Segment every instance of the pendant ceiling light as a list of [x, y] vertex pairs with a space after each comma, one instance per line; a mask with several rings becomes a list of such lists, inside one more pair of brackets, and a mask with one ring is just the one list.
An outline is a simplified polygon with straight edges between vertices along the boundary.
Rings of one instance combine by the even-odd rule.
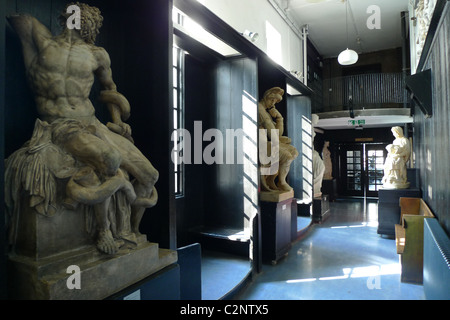
[[347, 42], [347, 49], [340, 53], [338, 57], [338, 60], [339, 64], [344, 65], [350, 65], [355, 64], [358, 60], [358, 55], [355, 51], [348, 48], [349, 39], [348, 28], [348, 4], [349, 0], [346, 0], [346, 22]]

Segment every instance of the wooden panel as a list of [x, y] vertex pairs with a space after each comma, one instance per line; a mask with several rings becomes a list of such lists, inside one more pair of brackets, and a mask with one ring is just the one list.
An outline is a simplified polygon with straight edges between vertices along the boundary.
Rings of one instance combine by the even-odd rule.
[[419, 198], [409, 198], [403, 197], [399, 199], [399, 201], [401, 209], [401, 214], [419, 214], [420, 203], [421, 199]]
[[395, 226], [395, 234], [396, 242], [397, 254], [400, 254], [404, 252], [405, 244], [405, 230], [401, 225], [397, 224]]
[[424, 218], [420, 216], [404, 216], [405, 234], [405, 244], [401, 258], [402, 268], [401, 281], [407, 282], [422, 283], [423, 263], [423, 228]]
[[423, 263], [423, 245], [424, 219], [429, 218], [433, 218], [433, 215], [425, 202], [421, 198], [401, 197], [399, 201], [401, 209], [401, 225], [395, 224], [395, 232], [397, 249], [397, 253], [401, 255], [402, 271], [401, 280], [407, 282], [422, 283]]

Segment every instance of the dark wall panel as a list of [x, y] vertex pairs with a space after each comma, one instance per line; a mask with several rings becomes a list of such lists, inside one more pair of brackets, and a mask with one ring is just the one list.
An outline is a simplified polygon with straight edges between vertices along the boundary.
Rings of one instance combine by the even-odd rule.
[[[7, 276], [6, 273], [6, 253], [6, 228], [5, 224], [4, 195], [4, 152], [4, 126], [5, 122], [4, 118], [5, 102], [5, 89], [3, 85], [0, 88], [0, 161], [0, 234], [0, 300], [4, 300], [7, 296], [6, 283]], [[0, 85], [5, 83], [5, 25], [6, 22], [4, 18], [0, 25]], [[0, 0], [0, 12], [6, 12], [6, 1]]]
[[159, 172], [160, 178], [156, 185], [159, 196], [158, 205], [146, 211], [141, 224], [141, 232], [147, 234], [150, 241], [159, 243], [161, 247], [176, 249], [176, 223], [174, 199], [173, 165], [171, 159], [171, 153], [172, 149], [171, 138], [173, 124], [172, 99], [172, 27], [171, 17], [172, 1], [162, 0], [134, 0], [126, 3], [122, 1], [104, 1], [104, 8], [110, 10], [113, 18], [109, 20], [111, 33], [107, 36], [107, 42], [112, 51], [113, 67], [113, 75], [117, 80], [118, 90], [128, 98], [131, 105], [131, 116], [129, 123], [133, 130], [133, 135], [136, 145]]
[[294, 190], [294, 196], [298, 199], [307, 199], [308, 197], [312, 197], [312, 186], [308, 181], [307, 173], [312, 165], [311, 153], [312, 149], [308, 142], [311, 137], [311, 101], [309, 97], [299, 96], [287, 96], [287, 110], [286, 125], [289, 133], [288, 137], [292, 139], [292, 145], [296, 147], [299, 155], [291, 164], [289, 176], [289, 183]]
[[449, 76], [450, 72], [450, 4], [447, 2], [440, 24], [436, 32], [434, 41], [431, 47], [428, 58], [422, 70], [432, 69], [433, 115], [430, 119], [425, 117], [418, 107], [415, 108], [414, 145], [416, 165], [420, 170], [420, 177], [422, 196], [450, 236], [450, 186], [449, 182], [450, 172], [450, 84]]
[[[194, 122], [201, 120], [203, 131], [211, 127], [210, 120], [211, 114], [214, 110], [214, 96], [210, 93], [214, 91], [214, 83], [213, 72], [210, 66], [195, 58], [191, 55], [185, 55], [185, 128], [191, 135], [191, 164], [185, 164], [184, 168], [185, 172], [185, 186], [184, 197], [180, 198], [176, 200], [177, 223], [177, 239], [178, 247], [190, 244], [189, 234], [189, 230], [204, 224], [205, 206], [205, 199], [210, 195], [211, 187], [214, 183], [209, 174], [211, 170], [206, 164], [194, 164], [194, 155], [193, 151], [194, 147]], [[201, 143], [201, 150], [205, 149]]]
[[[216, 70], [216, 109], [213, 121], [214, 127], [220, 130], [225, 138], [227, 128], [235, 130], [243, 128], [243, 100], [245, 95], [256, 101], [257, 91], [256, 82], [256, 62], [248, 59], [231, 59], [219, 63]], [[215, 188], [206, 206], [205, 218], [208, 225], [215, 225], [239, 228], [242, 228], [244, 224], [244, 198], [243, 181], [244, 173], [242, 164], [224, 164], [220, 165], [215, 165], [212, 167], [213, 171], [212, 181], [215, 181]], [[224, 139], [224, 148], [226, 144], [226, 139]], [[235, 149], [237, 145], [237, 141], [235, 141]], [[256, 108], [256, 102], [253, 107]]]

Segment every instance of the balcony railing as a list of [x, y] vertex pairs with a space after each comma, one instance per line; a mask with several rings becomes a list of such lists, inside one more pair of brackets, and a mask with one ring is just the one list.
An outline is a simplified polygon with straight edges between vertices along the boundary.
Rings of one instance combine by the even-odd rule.
[[409, 100], [409, 96], [405, 88], [405, 81], [402, 73], [379, 73], [375, 74], [366, 74], [334, 78], [328, 79], [324, 79], [323, 86], [323, 103], [324, 111], [335, 111], [349, 109], [351, 99], [351, 105], [355, 110], [362, 109], [371, 109], [399, 107], [403, 107]]

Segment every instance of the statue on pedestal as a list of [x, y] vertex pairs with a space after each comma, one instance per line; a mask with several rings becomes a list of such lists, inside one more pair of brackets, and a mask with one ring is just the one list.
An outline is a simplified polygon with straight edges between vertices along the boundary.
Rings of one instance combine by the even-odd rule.
[[[130, 117], [130, 105], [126, 98], [118, 92], [112, 77], [110, 58], [106, 50], [94, 44], [103, 20], [99, 9], [79, 2], [68, 4], [60, 17], [63, 32], [55, 36], [33, 16], [23, 14], [7, 16], [8, 21], [21, 40], [27, 80], [33, 92], [39, 117], [36, 121], [31, 139], [5, 160], [5, 197], [9, 242], [9, 295], [18, 299], [104, 299], [177, 261], [177, 252], [159, 248], [158, 244], [148, 242], [147, 237], [138, 231], [145, 209], [157, 205], [158, 195], [155, 186], [160, 174], [135, 145], [131, 135], [131, 127], [124, 122]], [[89, 96], [96, 77], [102, 87], [99, 100], [109, 109], [111, 121], [105, 125], [96, 118], [94, 108]], [[71, 290], [66, 282], [67, 268], [76, 265], [83, 279], [81, 290]], [[79, 27], [69, 23], [73, 17], [69, 6], [79, 13]]]
[[325, 141], [324, 146], [322, 152], [322, 157], [325, 168], [324, 174], [323, 177], [324, 180], [331, 180], [333, 179], [332, 172], [332, 168], [331, 153], [329, 149], [330, 142], [329, 141]]
[[314, 130], [314, 126], [318, 124], [319, 118], [316, 114], [312, 114], [312, 121], [313, 129], [312, 133], [313, 141], [313, 177], [313, 198], [317, 198], [322, 196], [322, 192], [321, 190], [322, 186], [322, 182], [325, 171], [325, 166], [323, 161], [319, 154], [315, 149], [314, 151], [314, 139], [316, 135], [315, 131]]
[[389, 145], [386, 148], [388, 152], [384, 167], [383, 188], [388, 189], [404, 189], [409, 188], [410, 183], [407, 180], [407, 167], [406, 165], [410, 158], [411, 149], [409, 140], [403, 136], [403, 132], [402, 128], [397, 126], [392, 128], [391, 131], [396, 139]]
[[[67, 27], [67, 20], [70, 15], [64, 11], [60, 16], [64, 32], [54, 37], [49, 30], [34, 17], [27, 15], [13, 15], [8, 17], [8, 21], [21, 39], [27, 78], [35, 97], [39, 118], [36, 123], [32, 139], [6, 161], [6, 202], [13, 233], [20, 231], [13, 228], [23, 205], [33, 207], [39, 214], [50, 217], [54, 215], [63, 207], [73, 210], [82, 206], [93, 209], [97, 228], [95, 234], [98, 250], [108, 254], [115, 254], [119, 249], [118, 233], [113, 231], [111, 225], [112, 211], [117, 211], [117, 215], [125, 214], [120, 208], [129, 207], [129, 235], [122, 234], [127, 241], [139, 234], [139, 224], [145, 209], [155, 205], [158, 199], [155, 184], [158, 179], [158, 172], [133, 143], [130, 126], [124, 122], [130, 115], [130, 106], [126, 98], [118, 92], [112, 78], [111, 63], [108, 53], [104, 49], [93, 45], [103, 20], [99, 9], [78, 2], [72, 5], [79, 7], [81, 20], [80, 29]], [[100, 99], [109, 109], [112, 121], [105, 126], [96, 118], [94, 106], [88, 98], [96, 76], [103, 88]], [[21, 195], [25, 191], [30, 197], [30, 202], [24, 205]], [[122, 192], [125, 197], [118, 202]], [[10, 240], [16, 238], [12, 233]]]
[[[293, 190], [291, 186], [287, 183], [286, 179], [289, 172], [292, 161], [298, 157], [298, 152], [296, 148], [291, 145], [291, 139], [283, 135], [284, 133], [284, 119], [280, 112], [276, 109], [275, 104], [279, 103], [283, 98], [284, 90], [278, 87], [274, 87], [266, 91], [263, 96], [258, 105], [259, 125], [259, 129], [265, 129], [265, 138], [267, 141], [267, 152], [269, 156], [272, 149], [271, 146], [273, 137], [272, 130], [277, 130], [279, 139], [278, 170], [276, 173], [269, 175], [261, 175], [261, 190], [269, 192], [289, 192]], [[275, 181], [278, 176], [277, 183]]]

